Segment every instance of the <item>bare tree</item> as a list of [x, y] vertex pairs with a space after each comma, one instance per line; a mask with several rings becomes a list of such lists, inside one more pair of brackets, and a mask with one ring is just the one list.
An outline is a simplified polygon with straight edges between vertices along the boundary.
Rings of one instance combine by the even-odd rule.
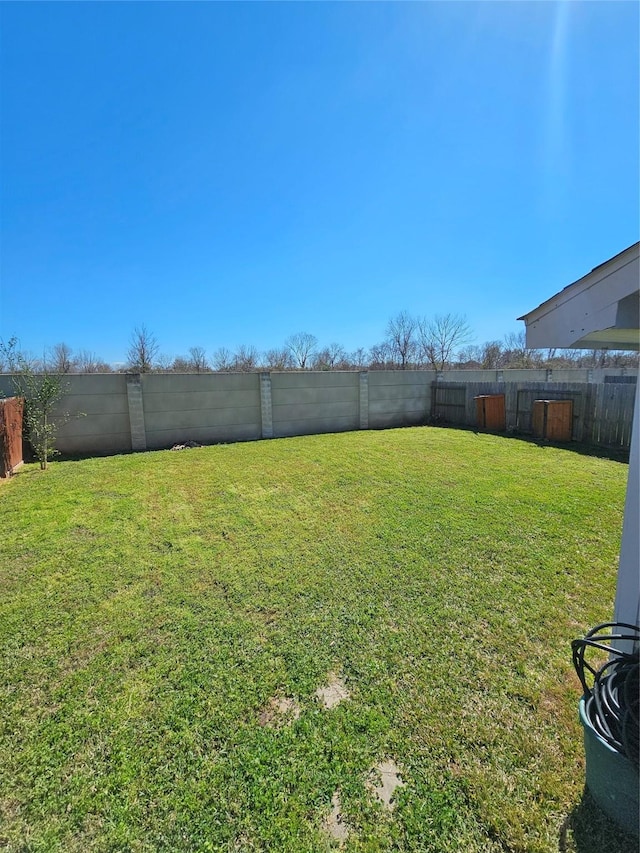
[[112, 372], [111, 366], [105, 362], [96, 355], [88, 350], [80, 350], [74, 358], [74, 366], [76, 371], [80, 373], [95, 373]]
[[481, 367], [482, 353], [482, 348], [476, 345], [468, 345], [458, 350], [456, 354], [456, 364], [464, 369], [466, 368], [475, 369]]
[[233, 354], [225, 347], [221, 347], [215, 351], [213, 355], [213, 365], [216, 370], [222, 372], [233, 370]]
[[175, 361], [173, 357], [166, 353], [160, 353], [154, 358], [152, 370], [157, 372], [164, 373], [168, 373], [174, 371], [174, 363]]
[[312, 357], [318, 342], [315, 336], [306, 332], [299, 332], [288, 337], [285, 342], [285, 346], [289, 351], [296, 367], [305, 370]]
[[233, 369], [239, 371], [246, 372], [250, 372], [256, 369], [258, 364], [259, 356], [257, 349], [253, 346], [241, 345], [237, 349], [233, 356]]
[[200, 346], [196, 346], [189, 349], [189, 357], [188, 361], [190, 370], [191, 370], [197, 373], [205, 372], [209, 370], [209, 366], [205, 349]]
[[340, 344], [336, 342], [331, 342], [328, 347], [329, 362], [331, 367], [335, 369], [344, 369], [348, 362], [348, 357], [345, 348]]
[[603, 368], [607, 365], [608, 357], [608, 351], [605, 349], [594, 349], [589, 351], [590, 361], [590, 366], [599, 368]]
[[57, 343], [48, 354], [46, 359], [47, 363], [47, 367], [50, 372], [57, 374], [67, 374], [72, 372], [74, 364], [72, 357], [72, 350], [66, 343]]
[[363, 347], [359, 347], [348, 356], [348, 360], [351, 366], [358, 369], [362, 369], [368, 365], [368, 356], [366, 351]]
[[332, 369], [331, 358], [328, 348], [324, 348], [316, 351], [313, 355], [312, 368], [315, 370], [323, 370], [327, 371]]
[[175, 357], [167, 368], [167, 372], [182, 373], [188, 373], [192, 372], [191, 366], [189, 360], [182, 356]]
[[539, 351], [527, 346], [526, 339], [526, 334], [524, 330], [520, 330], [519, 332], [511, 333], [505, 336], [504, 343], [503, 363], [505, 367], [526, 369], [530, 368], [534, 368], [540, 365], [542, 361]]
[[468, 343], [472, 337], [472, 332], [464, 316], [455, 314], [448, 314], [444, 315], [437, 315], [431, 320], [422, 319], [418, 326], [418, 336], [420, 352], [423, 359], [430, 364], [433, 369], [441, 372], [452, 359], [455, 349]]
[[639, 363], [639, 353], [634, 351], [625, 351], [615, 350], [609, 352], [610, 365], [614, 367], [632, 367], [637, 368]]
[[557, 348], [548, 348], [546, 358], [546, 366], [560, 368], [564, 367], [575, 368], [579, 366], [580, 358], [580, 351], [576, 351], [567, 349], [558, 350]]
[[416, 320], [404, 310], [389, 320], [386, 330], [387, 340], [392, 361], [404, 371], [415, 359], [417, 350], [415, 336], [417, 325]]
[[394, 366], [392, 359], [392, 355], [389, 344], [386, 340], [378, 344], [374, 344], [369, 351], [369, 367], [374, 370], [387, 369]]
[[144, 325], [135, 328], [132, 334], [128, 351], [127, 356], [129, 368], [133, 371], [141, 373], [148, 373], [153, 370], [154, 362], [158, 354], [159, 346], [156, 338]]
[[480, 358], [482, 369], [497, 369], [502, 366], [503, 360], [503, 348], [500, 341], [495, 340], [486, 342], [481, 346], [481, 358]]
[[315, 369], [323, 370], [344, 369], [347, 362], [347, 355], [345, 349], [338, 343], [334, 342], [314, 354], [313, 365]]
[[293, 368], [293, 362], [290, 351], [286, 348], [276, 348], [266, 351], [263, 358], [265, 366], [274, 370], [287, 370]]

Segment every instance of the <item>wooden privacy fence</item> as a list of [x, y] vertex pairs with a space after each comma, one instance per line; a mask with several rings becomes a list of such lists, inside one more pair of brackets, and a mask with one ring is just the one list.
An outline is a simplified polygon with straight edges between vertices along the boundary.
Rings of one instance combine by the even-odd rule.
[[526, 434], [533, 434], [532, 416], [534, 400], [571, 400], [573, 404], [573, 419], [572, 440], [592, 445], [628, 449], [630, 445], [634, 398], [636, 390], [635, 384], [603, 384], [520, 382], [501, 383], [495, 382], [433, 382], [431, 392], [431, 416], [433, 421], [454, 425], [478, 427], [476, 396], [484, 395], [505, 394], [506, 431]]
[[22, 398], [14, 397], [0, 400], [0, 478], [9, 477], [18, 466], [23, 463], [22, 440], [23, 416], [24, 401]]

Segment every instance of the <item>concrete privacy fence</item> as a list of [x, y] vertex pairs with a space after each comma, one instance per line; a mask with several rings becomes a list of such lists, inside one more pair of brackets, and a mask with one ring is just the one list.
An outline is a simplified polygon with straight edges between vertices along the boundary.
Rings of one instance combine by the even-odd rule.
[[[378, 370], [374, 371], [304, 371], [248, 373], [162, 374], [70, 374], [65, 380], [67, 387], [59, 407], [73, 416], [60, 428], [57, 446], [65, 454], [109, 454], [138, 450], [167, 448], [190, 440], [206, 444], [363, 429], [376, 429], [427, 423], [432, 413], [433, 389], [452, 380], [458, 383], [484, 382], [493, 394], [519, 382], [549, 382], [551, 371], [451, 371], [439, 376], [428, 370]], [[627, 379], [635, 372], [623, 369], [591, 370], [553, 371], [553, 379], [580, 383], [582, 388], [595, 381], [602, 383], [605, 377]], [[0, 394], [10, 396], [14, 391], [10, 375], [0, 375]]]

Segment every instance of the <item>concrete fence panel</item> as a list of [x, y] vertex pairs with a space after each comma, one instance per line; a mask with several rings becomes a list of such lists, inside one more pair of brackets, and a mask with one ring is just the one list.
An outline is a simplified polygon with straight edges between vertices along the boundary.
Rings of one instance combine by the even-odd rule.
[[414, 370], [404, 371], [369, 371], [369, 427], [376, 429], [425, 423], [430, 416], [431, 396], [431, 387], [436, 374], [431, 371]]
[[72, 374], [62, 380], [67, 389], [56, 410], [69, 414], [69, 419], [59, 427], [56, 446], [63, 454], [113, 454], [132, 450], [127, 393], [127, 377], [123, 374]]
[[189, 441], [208, 443], [249, 440], [254, 440], [261, 437], [261, 409], [259, 375], [255, 373], [241, 374], [150, 374], [141, 376], [146, 444], [149, 449], [158, 449]]
[[358, 430], [360, 421], [360, 381], [358, 372], [316, 371], [298, 372], [271, 372], [273, 437], [281, 437], [329, 432]]

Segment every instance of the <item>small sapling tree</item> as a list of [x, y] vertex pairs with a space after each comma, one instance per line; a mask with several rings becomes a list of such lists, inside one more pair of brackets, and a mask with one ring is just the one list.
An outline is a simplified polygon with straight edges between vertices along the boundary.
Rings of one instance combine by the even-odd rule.
[[25, 402], [24, 418], [30, 443], [43, 471], [47, 468], [48, 460], [57, 453], [55, 442], [59, 426], [69, 419], [69, 415], [58, 410], [57, 405], [65, 392], [66, 384], [61, 375], [54, 372], [44, 362], [40, 371], [36, 371], [34, 363], [17, 348], [18, 340], [14, 337], [6, 343], [0, 340], [0, 352], [11, 374], [16, 395], [24, 398]]

